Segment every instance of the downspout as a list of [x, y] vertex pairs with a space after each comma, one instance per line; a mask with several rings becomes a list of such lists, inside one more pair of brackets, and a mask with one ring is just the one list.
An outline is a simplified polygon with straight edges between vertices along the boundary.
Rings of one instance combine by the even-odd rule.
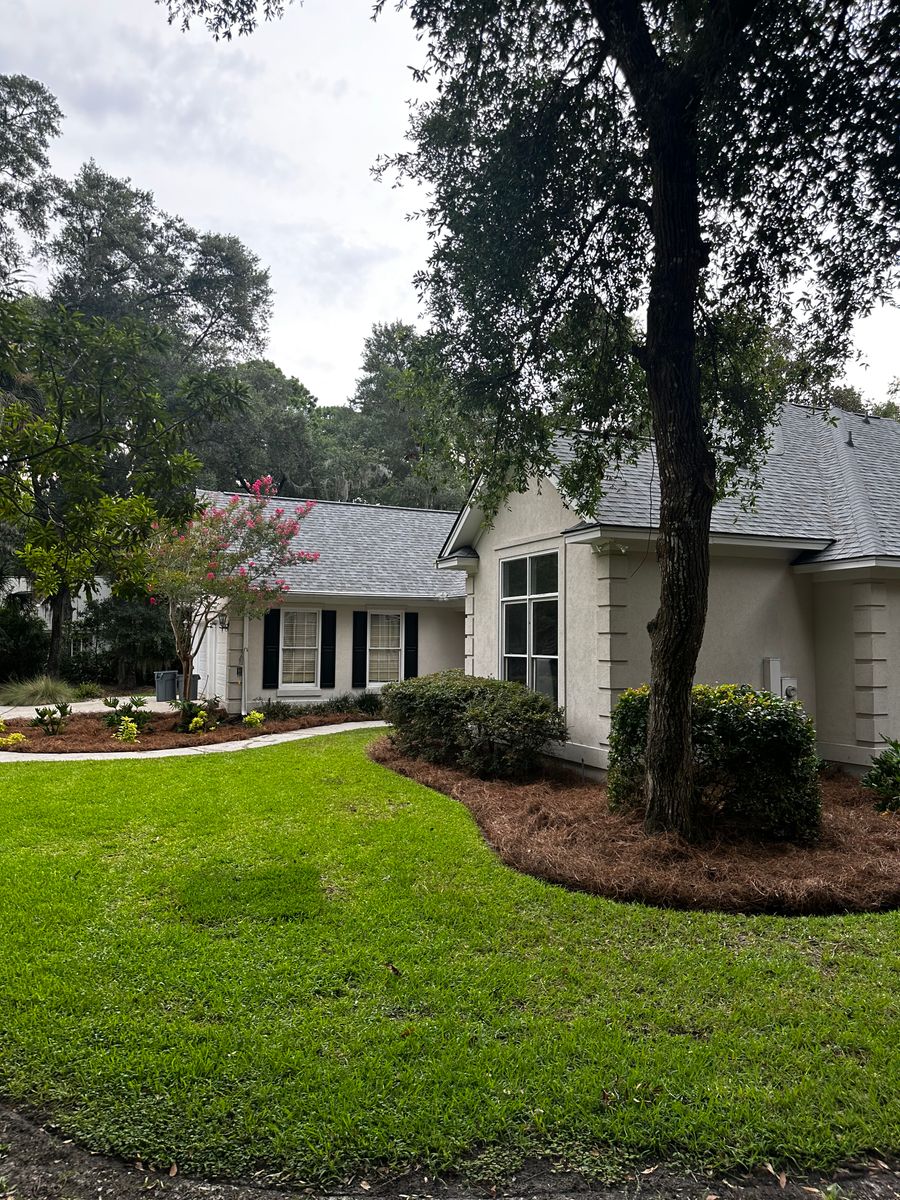
[[243, 636], [241, 688], [241, 715], [246, 716], [249, 710], [247, 701], [248, 685], [248, 678], [250, 663], [249, 649], [250, 637], [250, 618], [246, 614], [243, 619]]

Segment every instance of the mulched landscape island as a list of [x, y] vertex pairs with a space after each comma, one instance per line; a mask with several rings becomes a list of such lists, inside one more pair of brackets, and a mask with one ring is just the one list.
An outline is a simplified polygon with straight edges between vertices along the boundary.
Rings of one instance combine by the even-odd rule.
[[882, 911], [900, 907], [900, 814], [875, 811], [873, 794], [848, 775], [838, 774], [821, 779], [823, 810], [821, 837], [811, 846], [735, 837], [690, 844], [673, 834], [646, 835], [637, 814], [609, 811], [605, 786], [561, 769], [525, 784], [488, 781], [400, 754], [388, 736], [373, 742], [368, 752], [376, 762], [463, 803], [471, 812], [490, 847], [504, 863], [520, 871], [557, 884], [617, 900], [638, 902], [670, 908], [738, 913], [802, 915]]
[[248, 727], [238, 718], [223, 718], [214, 731], [197, 734], [178, 730], [176, 714], [154, 712], [152, 724], [140, 734], [136, 743], [120, 742], [113, 737], [113, 730], [104, 723], [104, 713], [79, 714], [70, 718], [62, 731], [55, 735], [47, 735], [27, 719], [17, 719], [6, 722], [6, 734], [22, 732], [28, 741], [8, 748], [12, 752], [57, 754], [95, 752], [135, 752], [209, 745], [224, 742], [242, 741], [273, 734], [345, 723], [379, 720], [369, 712], [318, 713], [294, 716], [283, 720], [268, 719], [260, 726]]

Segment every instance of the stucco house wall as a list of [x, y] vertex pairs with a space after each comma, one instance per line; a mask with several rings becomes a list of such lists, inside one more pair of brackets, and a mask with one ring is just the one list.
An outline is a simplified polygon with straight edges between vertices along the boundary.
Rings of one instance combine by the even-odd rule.
[[[756, 688], [796, 684], [798, 698], [816, 722], [822, 756], [848, 763], [866, 763], [883, 732], [900, 737], [900, 581], [872, 582], [855, 571], [853, 580], [835, 582], [835, 576], [797, 568], [798, 552], [777, 543], [725, 538], [711, 546], [708, 620], [696, 672], [697, 683], [744, 682]], [[560, 752], [564, 757], [598, 767], [605, 766], [612, 713], [623, 689], [647, 682], [650, 674], [650, 643], [647, 625], [658, 607], [659, 579], [654, 540], [636, 529], [623, 538], [600, 531], [590, 544], [578, 530], [577, 517], [547, 478], [517, 495], [473, 541], [478, 563], [469, 570], [466, 600], [466, 670], [477, 675], [502, 676], [500, 572], [504, 560], [553, 551], [558, 554], [560, 631], [559, 702], [566, 706], [571, 742]]]

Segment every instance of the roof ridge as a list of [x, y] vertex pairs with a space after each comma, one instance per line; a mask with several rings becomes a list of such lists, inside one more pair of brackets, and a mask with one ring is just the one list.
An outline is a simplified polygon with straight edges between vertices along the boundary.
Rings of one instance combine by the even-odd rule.
[[[325, 505], [358, 509], [362, 508], [382, 510], [415, 512], [420, 513], [429, 513], [437, 515], [457, 515], [458, 509], [435, 509], [404, 505], [392, 505], [369, 502], [341, 501], [328, 500], [312, 497], [289, 497], [275, 494], [267, 498], [281, 502], [302, 504], [311, 502], [317, 505]], [[200, 487], [195, 490], [200, 492], [227, 496], [250, 497], [253, 493], [214, 488]]]

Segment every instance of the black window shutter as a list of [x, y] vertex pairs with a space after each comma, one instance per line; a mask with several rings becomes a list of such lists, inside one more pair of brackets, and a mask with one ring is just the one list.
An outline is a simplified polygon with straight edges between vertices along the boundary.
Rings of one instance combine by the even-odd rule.
[[333, 688], [335, 684], [336, 646], [336, 610], [323, 610], [321, 614], [321, 637], [319, 683], [320, 688]]
[[404, 663], [403, 678], [415, 678], [418, 674], [418, 612], [405, 612], [404, 641]]
[[263, 630], [262, 689], [276, 689], [279, 685], [280, 620], [281, 613], [279, 608], [271, 608], [265, 612]]
[[352, 676], [351, 687], [356, 688], [365, 688], [367, 684], [367, 650], [368, 628], [368, 613], [364, 611], [353, 611], [352, 667]]

